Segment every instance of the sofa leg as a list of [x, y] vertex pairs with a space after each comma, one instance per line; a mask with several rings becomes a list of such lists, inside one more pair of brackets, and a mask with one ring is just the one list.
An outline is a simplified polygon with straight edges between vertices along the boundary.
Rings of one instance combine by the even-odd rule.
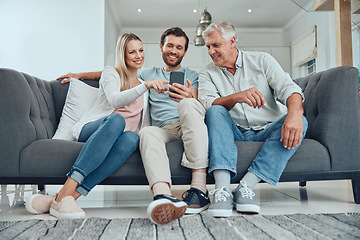
[[299, 188], [299, 191], [300, 201], [308, 201], [307, 189], [302, 187], [303, 188]]
[[39, 192], [40, 191], [44, 191], [45, 189], [45, 185], [43, 184], [39, 184], [38, 187]]
[[353, 191], [354, 201], [355, 203], [360, 204], [360, 172], [356, 172], [358, 173], [353, 173], [351, 178]]
[[305, 187], [306, 185], [306, 181], [302, 180], [300, 181], [299, 182], [299, 186], [301, 187]]

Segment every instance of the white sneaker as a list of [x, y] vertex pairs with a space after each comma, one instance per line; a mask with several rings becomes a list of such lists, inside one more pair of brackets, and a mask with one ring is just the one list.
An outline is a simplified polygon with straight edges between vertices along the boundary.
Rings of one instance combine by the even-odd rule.
[[30, 196], [26, 199], [26, 201], [25, 206], [27, 211], [33, 214], [39, 214], [48, 213], [50, 209], [50, 206], [52, 202], [55, 197], [54, 195], [46, 195], [38, 194], [34, 194]]
[[85, 218], [85, 212], [79, 207], [78, 206], [75, 199], [71, 196], [67, 196], [62, 199], [59, 203], [55, 201], [55, 197], [53, 200], [50, 207], [50, 214], [58, 218], [59, 219], [76, 219]]

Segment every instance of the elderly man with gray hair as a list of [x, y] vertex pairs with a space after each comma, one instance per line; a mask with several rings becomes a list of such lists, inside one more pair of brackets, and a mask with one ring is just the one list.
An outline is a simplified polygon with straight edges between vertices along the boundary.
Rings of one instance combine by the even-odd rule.
[[[236, 34], [233, 25], [227, 22], [218, 22], [210, 25], [203, 34], [209, 54], [213, 61], [199, 75], [199, 100], [207, 110], [205, 120], [208, 128], [209, 140], [209, 173], [215, 177], [215, 189], [210, 194], [211, 204], [208, 211], [215, 217], [231, 217], [233, 206], [240, 212], [259, 213], [261, 209], [254, 199], [253, 187], [262, 180], [272, 185], [276, 185], [288, 161], [298, 148], [307, 130], [307, 121], [303, 114], [302, 102], [304, 97], [300, 87], [295, 84], [291, 78], [270, 54], [258, 52], [244, 52], [237, 48]], [[230, 179], [236, 175], [238, 157], [237, 148], [234, 141], [260, 141], [264, 144], [238, 185], [231, 193], [230, 186]], [[281, 107], [278, 100], [286, 106]]]

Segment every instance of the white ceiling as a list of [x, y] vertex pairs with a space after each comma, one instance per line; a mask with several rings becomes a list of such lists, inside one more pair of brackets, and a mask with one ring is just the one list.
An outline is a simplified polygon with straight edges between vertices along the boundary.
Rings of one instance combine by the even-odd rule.
[[[312, 0], [206, 0], [112, 0], [108, 0], [109, 5], [119, 26], [123, 28], [140, 27], [165, 28], [174, 26], [178, 26], [184, 28], [196, 27], [203, 11], [205, 7], [212, 16], [213, 21], [225, 20], [230, 22], [237, 28], [281, 28], [299, 12], [304, 8], [310, 8]], [[253, 10], [251, 13], [247, 13], [249, 8]], [[197, 9], [197, 13], [193, 13], [193, 9]], [[136, 10], [143, 9], [140, 13]]]

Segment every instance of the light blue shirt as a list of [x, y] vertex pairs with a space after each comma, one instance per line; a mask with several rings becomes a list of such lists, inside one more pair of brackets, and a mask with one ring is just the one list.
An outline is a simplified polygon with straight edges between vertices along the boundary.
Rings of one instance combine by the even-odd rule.
[[[294, 93], [298, 93], [304, 98], [301, 88], [292, 80], [288, 73], [284, 72], [279, 64], [270, 54], [261, 52], [244, 52], [239, 50], [238, 58], [236, 62], [236, 71], [233, 76], [226, 68], [216, 66], [214, 63], [208, 64], [207, 68], [199, 73], [199, 90], [198, 92], [199, 100], [207, 110], [216, 98], [223, 97], [255, 87], [262, 93], [265, 98], [267, 105], [260, 108], [254, 108], [245, 103], [237, 103], [229, 112], [236, 125], [246, 130], [252, 129], [257, 130], [263, 129], [268, 125], [276, 121], [286, 114], [286, 102], [289, 96]], [[283, 105], [276, 100], [279, 100]]]
[[[171, 122], [179, 119], [177, 108], [178, 107], [178, 103], [170, 99], [168, 94], [164, 93], [159, 95], [154, 89], [150, 89], [149, 97], [150, 109], [149, 107], [151, 121], [151, 125], [155, 126], [162, 127]], [[163, 80], [170, 81], [170, 71], [166, 71], [162, 68], [156, 67], [151, 68], [147, 68], [143, 69], [139, 72], [138, 77], [144, 81], [159, 80]], [[198, 73], [188, 68], [181, 68], [178, 70], [185, 73], [184, 85], [187, 86], [186, 79], [189, 79], [192, 83], [192, 88], [197, 90], [198, 86]]]

